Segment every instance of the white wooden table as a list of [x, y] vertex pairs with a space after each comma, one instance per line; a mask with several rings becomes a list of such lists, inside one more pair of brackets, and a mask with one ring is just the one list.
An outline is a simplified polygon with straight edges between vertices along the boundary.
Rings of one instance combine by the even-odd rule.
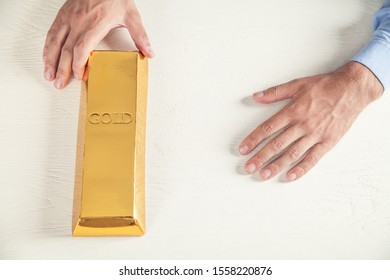
[[[295, 78], [332, 70], [351, 58], [371, 36], [372, 16], [382, 3], [378, 0], [339, 0], [243, 1], [209, 0], [188, 1], [174, 0], [137, 2], [156, 54], [150, 65], [150, 83], [147, 130], [147, 235], [139, 238], [71, 238], [71, 223], [80, 83], [74, 80], [64, 91], [58, 91], [43, 78], [42, 48], [47, 31], [63, 1], [29, 0], [22, 1], [0, 0], [0, 11], [0, 258], [112, 259], [212, 259], [216, 258], [263, 259], [291, 258], [296, 259], [386, 259], [390, 258], [390, 91], [366, 109], [343, 139], [307, 176], [293, 183], [284, 182], [283, 175], [266, 182], [242, 173], [240, 169], [246, 159], [235, 152], [241, 139], [262, 121], [276, 112], [285, 104], [257, 105], [247, 101], [253, 92]], [[125, 30], [115, 30], [99, 47], [113, 49], [135, 49]]]

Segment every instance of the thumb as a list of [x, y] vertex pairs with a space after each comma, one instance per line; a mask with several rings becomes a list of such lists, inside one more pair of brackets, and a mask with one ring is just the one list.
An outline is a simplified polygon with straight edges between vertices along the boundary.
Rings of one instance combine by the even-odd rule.
[[300, 89], [301, 85], [300, 80], [295, 80], [279, 85], [271, 87], [263, 91], [255, 93], [253, 95], [254, 100], [259, 103], [270, 103], [283, 100], [285, 99], [292, 98], [299, 89]]
[[136, 46], [146, 57], [151, 58], [155, 55], [152, 49], [147, 35], [142, 23], [141, 17], [137, 11], [136, 11], [132, 14], [131, 18], [126, 19], [126, 25], [129, 32]]

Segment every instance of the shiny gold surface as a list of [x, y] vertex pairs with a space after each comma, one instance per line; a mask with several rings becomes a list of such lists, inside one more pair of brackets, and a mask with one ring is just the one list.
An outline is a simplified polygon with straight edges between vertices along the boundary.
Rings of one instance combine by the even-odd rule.
[[80, 105], [80, 112], [75, 180], [73, 231], [73, 236], [106, 236], [129, 235], [143, 235], [145, 230], [145, 219], [144, 202], [145, 198], [144, 179], [146, 107], [147, 87], [147, 59], [137, 52], [101, 51], [94, 51], [89, 58], [87, 80], [83, 86]]

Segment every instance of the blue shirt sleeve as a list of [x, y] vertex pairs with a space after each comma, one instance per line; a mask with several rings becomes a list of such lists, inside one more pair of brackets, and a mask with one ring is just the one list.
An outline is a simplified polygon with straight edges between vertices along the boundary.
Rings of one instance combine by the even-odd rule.
[[385, 89], [390, 87], [390, 0], [385, 0], [384, 4], [380, 10], [375, 14], [374, 23], [374, 33], [370, 41], [352, 60], [360, 63], [366, 66], [374, 73]]

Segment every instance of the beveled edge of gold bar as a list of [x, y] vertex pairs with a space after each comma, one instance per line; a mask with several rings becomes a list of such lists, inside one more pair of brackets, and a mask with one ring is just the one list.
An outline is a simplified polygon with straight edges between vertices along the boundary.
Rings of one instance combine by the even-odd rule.
[[135, 144], [137, 148], [135, 149], [136, 153], [136, 160], [139, 160], [135, 166], [135, 194], [134, 198], [138, 200], [135, 203], [135, 214], [142, 230], [146, 231], [145, 218], [145, 171], [146, 127], [147, 108], [148, 78], [148, 59], [141, 54], [139, 54], [137, 61], [137, 93], [136, 102], [137, 106], [136, 113], [136, 129]]
[[119, 217], [113, 216], [115, 217], [84, 217], [80, 218], [79, 223], [80, 226], [91, 227], [96, 227], [100, 228], [109, 227], [123, 227], [135, 225], [135, 219], [132, 217]]
[[[148, 65], [147, 58], [141, 53], [137, 51], [120, 51], [101, 50], [91, 52], [90, 57], [95, 52], [127, 52], [138, 53], [137, 64], [137, 92], [141, 92], [140, 97], [137, 93], [136, 101], [137, 105], [136, 115], [139, 118], [135, 125], [145, 128], [141, 131], [136, 130], [136, 143], [141, 145], [136, 149], [137, 153], [136, 158], [141, 157], [141, 159], [136, 166], [136, 172], [135, 193], [134, 195], [137, 199], [135, 216], [140, 218], [128, 217], [80, 217], [81, 209], [82, 186], [83, 176], [83, 168], [85, 135], [86, 115], [88, 80], [88, 63], [83, 77], [80, 104], [77, 144], [75, 180], [72, 225], [72, 237], [123, 236], [141, 236], [145, 234], [145, 174], [146, 118], [146, 108], [148, 81]], [[107, 228], [111, 230], [107, 234]], [[105, 222], [107, 226], [102, 226]], [[143, 80], [140, 76], [144, 76]], [[144, 104], [141, 108], [140, 104]]]
[[78, 127], [76, 153], [75, 175], [74, 184], [73, 204], [72, 223], [72, 236], [77, 226], [79, 221], [81, 210], [81, 200], [82, 192], [83, 172], [84, 150], [85, 138], [86, 116], [86, 104], [87, 86], [85, 81], [82, 81], [81, 86], [80, 103]]
[[[80, 218], [76, 226], [73, 231], [72, 236], [75, 237], [99, 237], [122, 236], [141, 236], [145, 233], [139, 224], [137, 220], [129, 218], [119, 217], [108, 217], [104, 218]], [[105, 226], [102, 226], [102, 222], [112, 223]], [[94, 221], [100, 224], [93, 225]], [[120, 222], [123, 225], [119, 225]], [[126, 222], [126, 226], [122, 226], [125, 224]], [[87, 226], [84, 224], [87, 223]], [[109, 229], [109, 232], [106, 230]]]

